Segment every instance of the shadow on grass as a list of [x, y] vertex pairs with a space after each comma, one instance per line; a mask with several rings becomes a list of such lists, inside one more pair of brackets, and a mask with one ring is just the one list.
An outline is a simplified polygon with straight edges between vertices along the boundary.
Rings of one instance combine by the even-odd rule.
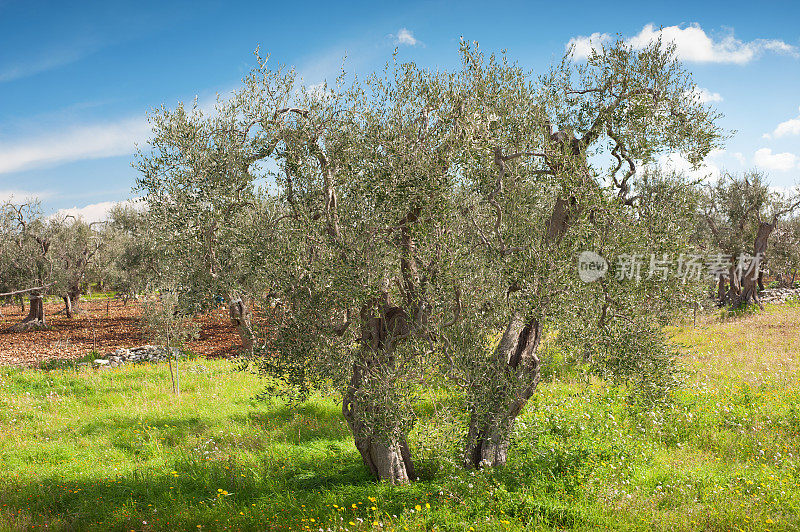
[[252, 464], [243, 463], [233, 458], [209, 460], [191, 456], [174, 463], [174, 473], [145, 467], [117, 477], [96, 477], [77, 480], [47, 477], [30, 482], [8, 479], [0, 481], [0, 529], [21, 530], [43, 527], [53, 530], [184, 530], [232, 528], [243, 530], [296, 530], [306, 517], [313, 514], [319, 520], [324, 513], [334, 518], [337, 512], [323, 503], [323, 489], [342, 485], [347, 489], [372, 489], [375, 485], [361, 464], [352, 459], [343, 465], [339, 459], [308, 456], [304, 459], [293, 459], [291, 467], [283, 467], [283, 474], [274, 475], [276, 470], [260, 471]]
[[250, 412], [245, 415], [237, 414], [230, 416], [230, 420], [238, 424], [253, 426], [259, 428], [272, 440], [284, 443], [301, 444], [316, 441], [341, 441], [350, 439], [350, 431], [339, 409], [333, 405], [310, 403], [305, 403], [298, 406], [283, 406], [267, 412]]
[[102, 434], [107, 436], [113, 447], [133, 457], [140, 459], [149, 459], [156, 453], [159, 446], [175, 447], [181, 445], [192, 437], [203, 436], [209, 429], [208, 424], [198, 417], [180, 418], [167, 418], [152, 416], [147, 416], [142, 418], [114, 416], [110, 418], [98, 420], [83, 425], [77, 433], [82, 436], [91, 436]]
[[78, 358], [70, 359], [61, 359], [55, 358], [40, 362], [39, 369], [43, 371], [66, 370], [76, 370], [79, 368], [79, 364], [83, 365], [91, 362], [101, 356], [98, 352], [92, 352]]

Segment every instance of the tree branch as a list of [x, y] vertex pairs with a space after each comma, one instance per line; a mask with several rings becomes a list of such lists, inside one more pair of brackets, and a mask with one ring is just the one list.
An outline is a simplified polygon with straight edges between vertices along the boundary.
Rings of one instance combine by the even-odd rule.
[[45, 285], [37, 287], [21, 290], [10, 292], [0, 294], [0, 297], [7, 297], [31, 292], [40, 291], [45, 289], [54, 284], [52, 282]]

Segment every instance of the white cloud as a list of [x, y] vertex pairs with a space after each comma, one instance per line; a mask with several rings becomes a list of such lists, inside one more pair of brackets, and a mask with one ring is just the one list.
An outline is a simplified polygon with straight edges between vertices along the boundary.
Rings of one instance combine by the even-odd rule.
[[788, 120], [779, 124], [773, 132], [773, 136], [777, 138], [788, 135], [800, 135], [800, 117]]
[[414, 36], [412, 32], [404, 27], [399, 29], [394, 39], [395, 40], [395, 44], [412, 46], [416, 46], [419, 42]]
[[771, 192], [785, 196], [792, 195], [800, 192], [797, 186], [791, 186], [787, 185], [785, 186], [770, 186], [769, 188]]
[[573, 47], [573, 55], [575, 58], [582, 59], [588, 58], [591, 54], [593, 50], [597, 50], [597, 52], [601, 54], [603, 45], [607, 43], [611, 40], [611, 36], [609, 34], [596, 32], [587, 37], [586, 36], [582, 36], [571, 38], [567, 44], [567, 49]]
[[709, 91], [708, 89], [699, 87], [695, 87], [693, 92], [697, 97], [701, 103], [721, 102], [723, 100], [722, 96], [718, 93]]
[[[665, 43], [675, 43], [676, 55], [683, 61], [703, 63], [724, 63], [745, 64], [758, 57], [766, 51], [799, 56], [798, 49], [782, 41], [773, 39], [758, 39], [746, 42], [735, 38], [732, 32], [720, 39], [715, 40], [708, 35], [697, 23], [685, 27], [675, 26], [657, 28], [652, 24], [648, 24], [636, 35], [625, 41], [638, 50], [661, 37]], [[570, 39], [568, 45], [575, 44], [574, 56], [579, 59], [588, 57], [592, 49], [599, 49], [599, 45], [611, 39], [608, 34], [593, 33], [590, 37], [578, 37]]]
[[132, 154], [136, 143], [143, 143], [148, 137], [150, 129], [145, 118], [130, 118], [113, 123], [78, 126], [68, 130], [11, 143], [0, 143], [0, 174], [14, 172], [30, 168], [51, 165], [84, 159], [91, 159]]
[[723, 155], [725, 150], [713, 150], [697, 168], [693, 168], [692, 164], [679, 153], [671, 153], [663, 155], [658, 158], [658, 165], [664, 169], [669, 171], [673, 171], [692, 180], [702, 180], [715, 181], [719, 178], [721, 171], [715, 159]]
[[797, 167], [800, 160], [797, 155], [787, 152], [773, 154], [771, 148], [761, 148], [755, 152], [753, 160], [755, 165], [768, 170], [783, 171], [787, 171]]
[[306, 89], [309, 95], [314, 98], [318, 100], [324, 100], [328, 98], [333, 95], [333, 91], [329, 88], [327, 86], [325, 82], [318, 83], [309, 85]]
[[798, 117], [782, 122], [775, 128], [771, 135], [769, 133], [765, 133], [762, 137], [768, 139], [773, 137], [778, 138], [785, 136], [796, 135], [800, 135], [800, 114]]
[[744, 155], [740, 152], [736, 152], [732, 153], [732, 155], [742, 167], [746, 165], [746, 159]]
[[88, 223], [106, 220], [111, 209], [117, 205], [139, 206], [143, 205], [136, 199], [119, 202], [108, 201], [87, 205], [81, 208], [75, 207], [60, 210], [53, 216], [63, 216], [70, 215], [79, 218]]

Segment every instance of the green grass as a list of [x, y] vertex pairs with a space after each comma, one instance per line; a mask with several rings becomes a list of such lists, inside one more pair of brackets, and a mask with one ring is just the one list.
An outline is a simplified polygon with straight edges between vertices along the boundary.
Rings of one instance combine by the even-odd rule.
[[264, 388], [256, 376], [235, 371], [231, 362], [195, 360], [182, 363], [180, 397], [172, 395], [167, 365], [95, 370], [77, 366], [46, 370], [0, 367], [0, 530], [220, 530], [511, 530], [610, 529], [637, 530], [797, 530], [800, 523], [800, 308], [788, 306], [724, 321], [704, 320], [699, 327], [674, 330], [676, 341], [687, 346], [686, 383], [671, 403], [646, 411], [626, 405], [624, 391], [593, 382], [588, 385], [558, 373], [541, 387], [519, 421], [508, 466], [498, 471], [470, 472], [457, 468], [458, 418], [434, 416], [453, 403], [448, 398], [428, 399], [418, 408], [419, 419], [411, 436], [420, 481], [398, 487], [372, 482], [360, 460], [334, 397], [319, 397], [301, 406], [254, 399]]

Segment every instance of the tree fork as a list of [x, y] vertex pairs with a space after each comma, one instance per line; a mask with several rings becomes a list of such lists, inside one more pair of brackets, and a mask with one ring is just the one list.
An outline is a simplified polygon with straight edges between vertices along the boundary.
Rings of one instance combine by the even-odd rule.
[[747, 270], [743, 275], [741, 281], [741, 288], [739, 293], [732, 301], [733, 308], [741, 308], [746, 306], [752, 302], [756, 304], [763, 310], [763, 306], [758, 293], [761, 264], [764, 260], [769, 238], [772, 233], [777, 227], [777, 219], [773, 219], [772, 223], [764, 222], [760, 223], [754, 244], [754, 254], [750, 264]]
[[495, 362], [508, 380], [500, 388], [492, 401], [494, 405], [485, 412], [478, 412], [477, 408], [473, 408], [463, 459], [464, 465], [469, 468], [500, 467], [505, 465], [511, 437], [516, 419], [534, 392], [540, 380], [540, 361], [536, 353], [541, 340], [542, 326], [538, 320], [532, 318], [526, 325], [518, 314], [511, 319], [495, 352]]

